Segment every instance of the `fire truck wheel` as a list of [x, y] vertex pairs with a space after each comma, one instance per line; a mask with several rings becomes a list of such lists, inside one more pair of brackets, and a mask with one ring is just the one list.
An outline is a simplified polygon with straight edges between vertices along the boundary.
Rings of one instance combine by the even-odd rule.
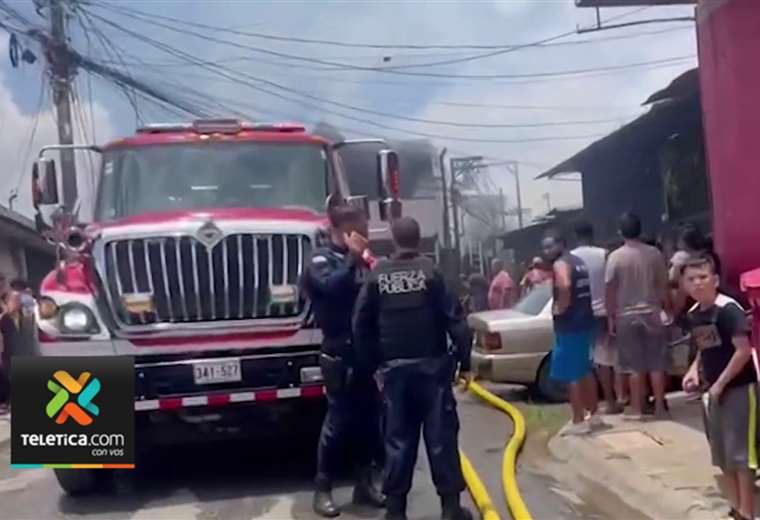
[[92, 492], [95, 488], [98, 480], [96, 470], [88, 469], [54, 469], [54, 473], [58, 482], [61, 487], [68, 495], [75, 496], [84, 495]]

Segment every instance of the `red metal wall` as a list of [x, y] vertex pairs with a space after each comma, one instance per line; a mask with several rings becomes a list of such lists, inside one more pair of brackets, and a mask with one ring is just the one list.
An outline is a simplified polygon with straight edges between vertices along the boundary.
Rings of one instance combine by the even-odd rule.
[[728, 284], [736, 288], [738, 275], [742, 272], [760, 266], [760, 0], [701, 0], [698, 9], [698, 40], [700, 77], [713, 212], [713, 225], [717, 250], [722, 259]]

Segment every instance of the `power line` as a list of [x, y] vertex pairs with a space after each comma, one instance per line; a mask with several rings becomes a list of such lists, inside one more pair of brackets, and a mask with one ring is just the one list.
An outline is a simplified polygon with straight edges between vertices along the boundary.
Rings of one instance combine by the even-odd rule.
[[[465, 85], [472, 85], [473, 81], [460, 78], [437, 78], [437, 81], [429, 80], [418, 81], [413, 79], [401, 80], [378, 79], [374, 77], [368, 78], [355, 79], [322, 75], [304, 74], [296, 71], [306, 66], [298, 66], [287, 63], [275, 62], [264, 60], [257, 60], [257, 65], [269, 66], [287, 69], [283, 72], [267, 72], [268, 75], [290, 77], [295, 74], [299, 80], [341, 84], [352, 84], [364, 86], [371, 85], [383, 85], [416, 88], [427, 86], [434, 87], [446, 86], [454, 84]], [[507, 79], [490, 81], [492, 85], [497, 85], [506, 87], [567, 81], [576, 81], [584, 79], [617, 74], [627, 69], [603, 70], [599, 72], [583, 73], [567, 76], [562, 76], [534, 79]], [[681, 66], [682, 60], [665, 63], [656, 63], [652, 65], [642, 65], [639, 70], [648, 70]], [[199, 78], [209, 81], [207, 76], [197, 75], [187, 72], [176, 72], [172, 74]], [[201, 64], [217, 66], [221, 64], [223, 60], [203, 60]], [[143, 65], [135, 62], [130, 65], [164, 69], [148, 62]], [[184, 67], [197, 66], [201, 63], [184, 63]], [[328, 69], [320, 68], [316, 70], [324, 71]], [[101, 63], [108, 64], [108, 60]]]
[[[602, 38], [566, 41], [567, 42], [556, 42], [536, 45], [537, 48], [543, 48], [593, 44], [613, 41], [626, 40], [681, 31], [693, 30], [689, 27], [671, 27], [652, 31], [642, 31], [629, 34], [613, 35]], [[353, 55], [345, 55], [322, 57], [324, 59], [354, 61], [383, 59], [387, 57], [394, 59], [404, 59], [412, 57], [458, 57], [471, 55], [467, 52], [461, 51], [453, 52], [408, 53], [394, 54], [388, 56], [375, 54]], [[251, 56], [247, 54], [219, 57], [213, 63], [228, 64], [242, 62], [249, 62], [262, 63], [261, 58]], [[146, 65], [165, 68], [183, 68], [189, 66], [185, 63], [170, 61], [163, 62], [147, 62]], [[319, 67], [307, 67], [312, 70], [332, 70], [331, 68]], [[504, 47], [515, 47], [519, 44], [511, 44]], [[274, 62], [264, 62], [272, 64]]]
[[[534, 137], [518, 139], [495, 139], [473, 138], [435, 134], [410, 130], [391, 126], [360, 118], [347, 114], [322, 109], [326, 113], [331, 114], [339, 117], [389, 130], [430, 138], [444, 139], [453, 141], [509, 144], [535, 142], [578, 140], [596, 137], [604, 134], [568, 136]], [[313, 108], [314, 105], [299, 99], [294, 99], [277, 92], [269, 90], [253, 83], [228, 74], [222, 66], [211, 66], [203, 64], [202, 67], [235, 82], [253, 89], [284, 100]], [[146, 36], [137, 34], [106, 19], [98, 17], [104, 23], [153, 45], [176, 57], [180, 57], [193, 62], [199, 62], [192, 55]], [[240, 76], [248, 78], [254, 82], [267, 84], [284, 91], [326, 103], [340, 106], [344, 104], [325, 99], [295, 90], [264, 79], [257, 78], [241, 72], [236, 72]], [[374, 111], [368, 111], [375, 115], [382, 115], [386, 117], [394, 117]], [[352, 109], [358, 110], [356, 106]]]
[[[291, 60], [337, 67], [337, 70], [357, 70], [387, 73], [406, 76], [440, 77], [449, 78], [484, 79], [495, 79], [547, 77], [605, 70], [613, 70], [623, 67], [632, 67], [655, 63], [663, 63], [677, 59], [684, 59], [688, 57], [671, 58], [664, 60], [657, 60], [635, 64], [583, 69], [572, 71], [547, 72], [526, 74], [500, 74], [482, 75], [450, 74], [402, 70], [403, 69], [438, 66], [482, 59], [507, 52], [511, 52], [575, 34], [575, 31], [565, 32], [539, 41], [488, 53], [452, 60], [446, 60], [437, 62], [387, 67], [366, 67], [316, 58], [300, 56], [243, 44], [210, 36], [156, 21], [154, 18], [165, 18], [160, 16], [138, 14], [131, 10], [131, 16], [146, 23], [161, 27], [176, 33], [192, 36], [207, 41]], [[92, 4], [108, 11], [118, 11], [120, 8], [98, 4]], [[106, 19], [92, 14], [102, 21]]]
[[[125, 74], [131, 78], [132, 76], [130, 71], [123, 59], [121, 52], [117, 46], [108, 38], [92, 20], [87, 12], [83, 10], [77, 10], [78, 20], [82, 28], [89, 43], [89, 31], [91, 30], [100, 41], [104, 51], [108, 56], [112, 51], [124, 69]], [[122, 84], [119, 87], [133, 108], [138, 125], [142, 120], [139, 106], [133, 89], [131, 90]], [[84, 24], [86, 20], [89, 24]]]
[[40, 91], [34, 118], [26, 145], [22, 154], [23, 160], [19, 166], [19, 170], [15, 184], [15, 187], [12, 193], [17, 193], [19, 189], [24, 176], [24, 169], [30, 157], [31, 151], [38, 127], [44, 101], [47, 83], [44, 74], [43, 74], [40, 81]]
[[[75, 114], [79, 122], [83, 141], [87, 143], [92, 143], [94, 140], [94, 133], [92, 137], [88, 136], [86, 119], [82, 103], [75, 84], [72, 87], [72, 95]], [[86, 176], [88, 182], [91, 196], [94, 193], [96, 184], [95, 171], [95, 165], [91, 153], [85, 153], [89, 166], [89, 175]], [[74, 131], [71, 133], [75, 135]]]
[[[441, 121], [387, 113], [336, 101], [317, 96], [264, 79], [251, 76], [241, 72], [236, 72], [241, 76], [246, 77], [257, 83], [268, 85], [276, 89], [321, 103], [326, 103], [333, 106], [375, 116], [418, 123], [455, 127], [474, 128], [536, 128], [556, 126], [570, 126], [574, 124], [594, 124], [618, 122], [619, 118], [603, 121], [598, 120], [591, 123], [574, 121], [547, 123], [501, 124], [466, 123], [451, 121]], [[103, 22], [137, 38], [150, 43], [169, 53], [187, 60], [198, 62], [198, 60], [179, 50], [151, 38], [136, 33], [118, 25], [107, 19], [94, 15]], [[208, 70], [216, 70], [217, 75], [221, 75], [237, 83], [245, 84], [260, 91], [279, 97], [288, 101], [299, 103], [309, 107], [314, 106], [299, 100], [294, 101], [292, 99], [251, 84], [225, 74], [220, 74], [219, 71], [230, 70], [220, 66], [200, 64], [200, 66]], [[371, 122], [376, 126], [387, 129], [397, 129], [389, 126]], [[512, 140], [495, 140], [494, 142], [512, 142]], [[337, 112], [340, 117], [352, 117]], [[457, 140], [468, 140], [467, 138], [457, 137]], [[438, 138], [447, 138], [439, 135]]]
[[[312, 44], [346, 48], [395, 49], [419, 50], [452, 49], [491, 50], [502, 50], [527, 45], [524, 44], [388, 44], [350, 42], [322, 39], [314, 39], [239, 30], [184, 20], [173, 17], [151, 13], [121, 6], [107, 5], [114, 11], [120, 11], [128, 15], [136, 15], [160, 19], [181, 24], [187, 26], [219, 32], [226, 32], [232, 34], [254, 38], [291, 43]], [[593, 43], [609, 40], [625, 39], [636, 35], [618, 35], [613, 37], [581, 40], [557, 43], [531, 44], [544, 47]], [[648, 8], [644, 7], [604, 20], [609, 22], [636, 14]], [[107, 8], [104, 4], [100, 3], [101, 8]], [[656, 34], [658, 32], [654, 31], [650, 33]]]
[[[428, 67], [448, 65], [462, 63], [496, 56], [574, 35], [576, 31], [570, 31], [546, 38], [539, 41], [518, 46], [502, 48], [485, 53], [455, 59], [443, 60], [434, 62], [382, 67], [367, 67], [317, 58], [301, 56], [243, 44], [207, 35], [186, 29], [179, 28], [156, 20], [167, 18], [176, 23], [176, 20], [169, 17], [146, 15], [133, 10], [128, 10], [131, 16], [146, 23], [178, 33], [195, 37], [200, 39], [281, 58], [335, 67], [339, 69], [351, 69], [384, 72], [402, 73], [401, 69]], [[93, 4], [105, 10], [118, 12], [120, 8], [98, 4]]]

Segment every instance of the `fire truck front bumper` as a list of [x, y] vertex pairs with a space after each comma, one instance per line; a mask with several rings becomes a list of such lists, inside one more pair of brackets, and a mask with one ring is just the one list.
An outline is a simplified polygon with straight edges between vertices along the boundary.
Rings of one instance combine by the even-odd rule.
[[[151, 445], [220, 438], [277, 435], [296, 432], [301, 424], [313, 429], [324, 414], [324, 388], [319, 362], [319, 345], [301, 345], [299, 346], [220, 350], [135, 356], [135, 412], [138, 431], [148, 428], [151, 435], [141, 435], [141, 441], [149, 438]], [[72, 356], [117, 355], [125, 350], [113, 341], [91, 341], [40, 343], [40, 353], [45, 356]]]

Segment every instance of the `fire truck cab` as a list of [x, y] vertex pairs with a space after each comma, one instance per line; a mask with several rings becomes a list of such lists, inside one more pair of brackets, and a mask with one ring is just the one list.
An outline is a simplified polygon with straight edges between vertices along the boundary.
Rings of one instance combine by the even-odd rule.
[[[135, 408], [138, 445], [248, 436], [277, 435], [296, 424], [315, 429], [323, 412], [323, 384], [318, 362], [321, 333], [312, 320], [308, 301], [299, 289], [299, 278], [313, 248], [327, 240], [326, 208], [332, 204], [352, 204], [368, 210], [367, 196], [349, 194], [339, 150], [352, 142], [332, 144], [295, 124], [253, 124], [230, 120], [203, 120], [188, 124], [158, 124], [139, 129], [135, 135], [101, 146], [77, 146], [102, 155], [92, 222], [84, 225], [59, 204], [56, 163], [47, 155], [61, 146], [45, 147], [33, 170], [34, 203], [40, 229], [59, 246], [61, 262], [41, 283], [38, 311], [39, 349], [42, 356], [133, 356], [135, 369]], [[400, 214], [398, 159], [394, 151], [381, 150], [376, 163], [381, 216]], [[57, 475], [64, 489], [72, 493], [88, 491], [97, 472], [58, 470]]]

